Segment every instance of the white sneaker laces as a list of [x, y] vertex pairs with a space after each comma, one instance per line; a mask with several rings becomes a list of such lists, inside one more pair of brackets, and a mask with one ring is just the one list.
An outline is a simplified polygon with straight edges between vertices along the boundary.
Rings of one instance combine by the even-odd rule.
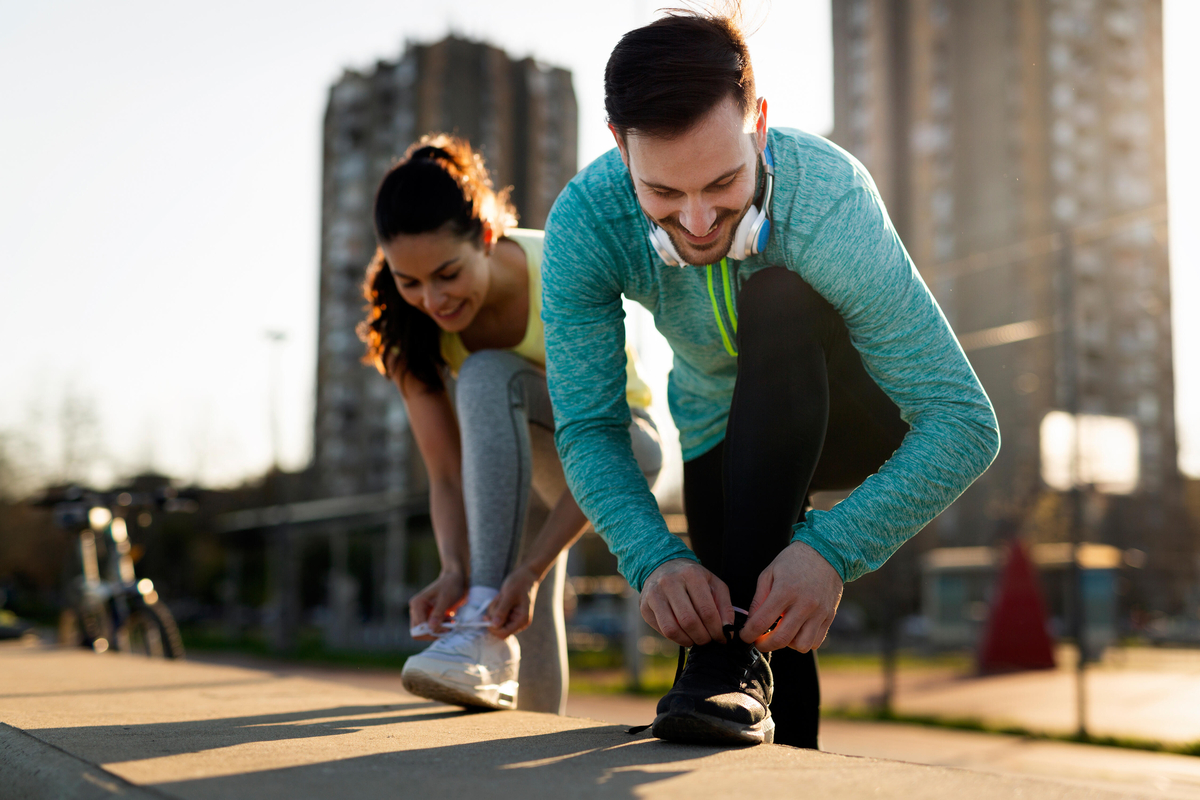
[[490, 627], [491, 623], [484, 615], [486, 604], [478, 607], [463, 606], [453, 619], [443, 622], [442, 626], [444, 630], [440, 632], [434, 631], [428, 622], [421, 623], [410, 628], [410, 635], [415, 638], [419, 636], [430, 636], [439, 639], [458, 633], [465, 633]]
[[422, 636], [433, 637], [439, 639], [461, 630], [488, 628], [491, 624], [488, 620], [482, 619], [458, 621], [453, 619], [443, 623], [443, 631], [439, 632], [434, 631], [427, 622], [418, 625], [410, 628], [410, 635], [414, 638]]

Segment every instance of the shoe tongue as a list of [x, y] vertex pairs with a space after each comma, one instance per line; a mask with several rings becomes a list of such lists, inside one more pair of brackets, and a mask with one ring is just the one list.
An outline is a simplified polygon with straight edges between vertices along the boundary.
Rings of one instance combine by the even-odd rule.
[[488, 606], [487, 602], [476, 605], [468, 602], [459, 608], [455, 614], [455, 621], [457, 625], [461, 625], [465, 623], [473, 623], [481, 621], [484, 614]]
[[493, 599], [498, 595], [498, 590], [490, 587], [474, 586], [469, 589], [466, 601], [456, 612], [455, 617], [457, 622], [474, 622], [481, 618]]
[[472, 643], [487, 633], [487, 624], [483, 614], [488, 604], [474, 605], [468, 603], [460, 607], [455, 614], [453, 627], [442, 637], [438, 639], [434, 646], [441, 652], [469, 655], [471, 651]]

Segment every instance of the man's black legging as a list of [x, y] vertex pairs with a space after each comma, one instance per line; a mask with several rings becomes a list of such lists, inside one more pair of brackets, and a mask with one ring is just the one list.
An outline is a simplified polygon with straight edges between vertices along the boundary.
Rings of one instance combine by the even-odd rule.
[[[802, 517], [810, 492], [852, 489], [877, 470], [899, 445], [908, 429], [897, 408], [867, 373], [838, 312], [795, 273], [775, 266], [756, 273], [745, 282], [738, 297], [738, 374], [723, 443], [684, 464], [684, 499], [691, 544], [701, 562], [729, 585], [733, 605], [749, 609], [760, 574], [791, 541], [793, 525]], [[782, 649], [771, 655], [776, 687], [772, 707], [777, 743], [816, 749], [820, 695], [815, 654]]]

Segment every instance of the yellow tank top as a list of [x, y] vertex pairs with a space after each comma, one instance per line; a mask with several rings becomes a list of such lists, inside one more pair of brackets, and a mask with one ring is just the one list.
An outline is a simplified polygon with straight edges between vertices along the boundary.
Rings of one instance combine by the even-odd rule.
[[[514, 229], [505, 236], [519, 245], [525, 253], [528, 270], [529, 300], [529, 316], [524, 339], [509, 351], [544, 369], [545, 365], [545, 347], [542, 318], [540, 265], [543, 251], [543, 232], [529, 229]], [[644, 409], [651, 405], [650, 389], [637, 373], [636, 366], [637, 359], [635, 351], [626, 345], [626, 398], [630, 407]], [[441, 354], [451, 372], [455, 377], [470, 353], [457, 333], [441, 331], [440, 338]]]

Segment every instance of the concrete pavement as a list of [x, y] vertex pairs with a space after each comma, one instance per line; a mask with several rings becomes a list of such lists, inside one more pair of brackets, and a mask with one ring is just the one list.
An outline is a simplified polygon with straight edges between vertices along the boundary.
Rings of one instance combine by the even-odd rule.
[[[1196, 757], [1039, 740], [1013, 736], [891, 723], [852, 721], [826, 718], [821, 721], [821, 750], [838, 754], [895, 760], [1001, 774], [1040, 777], [1072, 785], [1182, 800], [1200, 800], [1200, 758]], [[656, 699], [643, 697], [582, 695], [570, 697], [568, 714], [623, 724], [634, 724], [652, 719]]]
[[[1182, 745], [1200, 741], [1200, 652], [1149, 648], [1113, 649], [1105, 662], [1088, 668], [1086, 679], [1088, 731], [1094, 735], [1141, 738]], [[1061, 648], [1059, 655], [1060, 669], [985, 676], [958, 673], [947, 669], [903, 669], [899, 671], [894, 707], [898, 714], [981, 720], [994, 727], [1012, 726], [1053, 734], [1070, 734], [1076, 730], [1075, 679], [1071, 648]], [[877, 670], [822, 670], [822, 698], [825, 709], [862, 708], [874, 705], [883, 683]]]
[[[1016, 775], [1041, 777], [1078, 785], [1182, 799], [1200, 800], [1200, 758], [1030, 739], [1019, 737], [900, 724], [826, 719], [822, 721], [821, 747], [828, 752]], [[1200, 654], [1183, 651], [1161, 650], [1127, 650], [1116, 652], [1116, 660], [1096, 668], [1102, 672], [1123, 672], [1127, 687], [1138, 686], [1144, 673], [1186, 682], [1186, 675], [1200, 681]], [[902, 700], [911, 695], [945, 716], [964, 716], [953, 709], [930, 703], [946, 686], [973, 687], [984, 697], [1003, 690], [1004, 681], [966, 676], [949, 669], [909, 668], [901, 671]], [[568, 702], [568, 715], [627, 725], [644, 724], [653, 718], [656, 697], [625, 695], [572, 694]], [[220, 656], [221, 661], [274, 670], [276, 674], [297, 675], [386, 691], [396, 688], [395, 671], [296, 665], [236, 656]], [[877, 671], [861, 669], [823, 669], [823, 693], [840, 705], [861, 706], [874, 703], [881, 683]], [[1023, 678], [1053, 684], [1061, 679], [1053, 672], [1028, 674]], [[1175, 708], [1175, 716], [1199, 715], [1200, 708]], [[1094, 697], [1093, 705], [1108, 706], [1111, 698]], [[1020, 710], [1010, 706], [1005, 713], [1020, 715]]]
[[0, 648], [0, 797], [330, 798], [364, 800], [375, 797], [670, 798], [836, 796], [843, 800], [869, 797], [1092, 798], [1164, 796], [1159, 791], [1107, 790], [1097, 786], [798, 750], [781, 746], [730, 749], [676, 745], [626, 733], [624, 726], [584, 719], [519, 712], [469, 713], [413, 698], [394, 688], [373, 688], [255, 669], [190, 662], [162, 662], [121, 655], [7, 646]]

